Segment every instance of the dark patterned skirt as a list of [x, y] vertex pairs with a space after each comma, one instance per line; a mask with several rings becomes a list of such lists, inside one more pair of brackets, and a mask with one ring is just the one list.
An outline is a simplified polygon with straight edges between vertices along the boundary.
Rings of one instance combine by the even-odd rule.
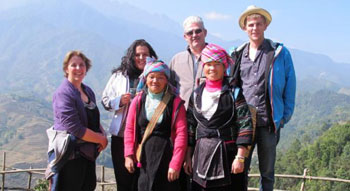
[[173, 150], [170, 139], [158, 136], [151, 135], [146, 141], [143, 148], [141, 160], [142, 167], [140, 169], [140, 175], [138, 181], [138, 191], [179, 191], [179, 184], [178, 180], [171, 182], [168, 181], [168, 174], [169, 164], [171, 160]]
[[236, 174], [231, 173], [232, 164], [235, 156], [237, 152], [237, 147], [235, 143], [226, 143], [219, 139], [215, 138], [202, 138], [197, 141], [193, 157], [193, 180], [196, 185], [194, 190], [207, 191], [220, 189], [220, 191], [224, 191], [228, 190], [233, 191], [238, 191], [245, 190], [245, 184], [244, 173]]

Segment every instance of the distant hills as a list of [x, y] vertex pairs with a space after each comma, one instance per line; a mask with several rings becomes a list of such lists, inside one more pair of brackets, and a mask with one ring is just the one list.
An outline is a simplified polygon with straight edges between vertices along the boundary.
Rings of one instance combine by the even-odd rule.
[[[143, 38], [149, 41], [153, 46], [162, 60], [168, 62], [174, 54], [184, 49], [186, 45], [182, 35], [182, 26], [165, 16], [152, 14], [127, 4], [108, 0], [95, 1], [91, 0], [34, 0], [30, 3], [15, 0], [16, 7], [0, 10], [0, 70], [2, 77], [0, 84], [0, 92], [19, 92], [28, 91], [50, 100], [52, 93], [62, 79], [62, 63], [64, 55], [70, 50], [79, 49], [86, 53], [93, 61], [93, 67], [86, 78], [86, 83], [90, 84], [99, 96], [100, 95], [110, 75], [111, 69], [119, 65], [121, 57], [134, 39]], [[345, 71], [350, 71], [350, 64], [342, 64], [333, 62], [330, 58], [324, 55], [315, 54], [294, 49], [290, 49], [294, 60], [297, 75], [299, 80], [310, 78], [332, 82], [337, 84], [341, 87], [350, 87], [350, 79]], [[226, 48], [240, 45], [243, 41], [238, 39], [229, 43], [208, 34], [208, 42], [216, 43]]]
[[33, 164], [39, 163], [45, 165], [47, 148], [47, 138], [45, 130], [51, 126], [52, 126], [52, 114], [51, 105], [46, 101], [27, 94], [23, 95], [7, 94], [0, 94], [0, 150], [11, 153], [7, 155], [7, 159], [6, 164], [11, 166], [19, 162], [29, 162]]
[[338, 63], [335, 62], [325, 55], [320, 54], [316, 54], [295, 49], [290, 49], [294, 63], [296, 71], [297, 77], [300, 81], [309, 78], [313, 78], [319, 80], [319, 83], [328, 82], [332, 82], [337, 84], [342, 87], [347, 86], [345, 87], [350, 87], [350, 78], [347, 71], [350, 71], [350, 64]]
[[324, 89], [313, 92], [298, 92], [296, 98], [296, 104], [294, 113], [290, 122], [282, 129], [280, 142], [278, 146], [279, 150], [284, 150], [290, 146], [293, 141], [297, 139], [304, 140], [305, 142], [312, 143], [314, 139], [318, 138], [321, 135], [327, 130], [335, 123], [342, 123], [350, 120], [350, 96], [334, 92], [334, 91]]

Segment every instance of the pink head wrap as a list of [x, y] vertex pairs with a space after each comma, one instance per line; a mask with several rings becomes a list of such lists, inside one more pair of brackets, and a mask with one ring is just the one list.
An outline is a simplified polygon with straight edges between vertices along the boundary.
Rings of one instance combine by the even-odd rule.
[[226, 51], [224, 49], [217, 45], [213, 44], [209, 44], [202, 50], [201, 55], [201, 63], [204, 65], [206, 63], [214, 61], [217, 62], [224, 64], [226, 70], [229, 66], [233, 65], [233, 61]]

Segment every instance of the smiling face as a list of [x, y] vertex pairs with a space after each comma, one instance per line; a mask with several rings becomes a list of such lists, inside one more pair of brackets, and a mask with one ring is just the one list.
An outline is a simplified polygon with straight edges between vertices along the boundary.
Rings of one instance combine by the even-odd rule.
[[145, 46], [137, 46], [135, 50], [134, 62], [136, 67], [137, 68], [142, 71], [143, 71], [144, 68], [146, 63], [146, 57], [149, 57], [150, 55], [149, 49]]
[[150, 92], [156, 94], [161, 93], [165, 88], [168, 82], [166, 75], [162, 72], [152, 72], [147, 75], [146, 82], [147, 87]]
[[259, 15], [257, 18], [257, 16], [251, 17], [248, 16], [246, 19], [246, 23], [244, 29], [245, 32], [247, 33], [250, 40], [250, 41], [258, 43], [263, 41], [264, 39], [264, 31], [266, 30], [267, 26], [266, 22], [263, 16]]
[[206, 28], [205, 30], [202, 25], [198, 23], [193, 23], [191, 24], [185, 28], [184, 37], [186, 41], [192, 50], [200, 50], [204, 48], [205, 46], [205, 38], [207, 34]]
[[222, 79], [223, 79], [225, 70], [225, 65], [219, 62], [212, 61], [212, 62], [205, 63], [203, 67], [203, 71], [206, 78], [211, 81], [216, 81]]
[[86, 74], [87, 70], [86, 65], [83, 60], [80, 56], [74, 55], [76, 56], [72, 56], [70, 60], [69, 59], [68, 64], [65, 70], [67, 78], [73, 85], [77, 85], [76, 87], [80, 86]]

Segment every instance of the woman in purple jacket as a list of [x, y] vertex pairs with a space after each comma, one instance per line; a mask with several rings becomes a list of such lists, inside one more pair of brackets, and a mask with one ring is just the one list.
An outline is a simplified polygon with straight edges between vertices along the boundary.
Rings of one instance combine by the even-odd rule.
[[100, 115], [97, 107], [94, 93], [90, 88], [82, 83], [83, 80], [87, 72], [91, 66], [90, 60], [82, 53], [78, 51], [69, 51], [66, 56], [63, 63], [63, 69], [65, 78], [61, 84], [56, 90], [53, 97], [54, 125], [54, 130], [63, 130], [77, 138], [77, 141], [74, 150], [59, 172], [57, 184], [58, 190], [86, 191], [95, 190], [96, 184], [95, 160], [100, 152], [105, 149], [108, 143], [105, 133], [100, 123]]

